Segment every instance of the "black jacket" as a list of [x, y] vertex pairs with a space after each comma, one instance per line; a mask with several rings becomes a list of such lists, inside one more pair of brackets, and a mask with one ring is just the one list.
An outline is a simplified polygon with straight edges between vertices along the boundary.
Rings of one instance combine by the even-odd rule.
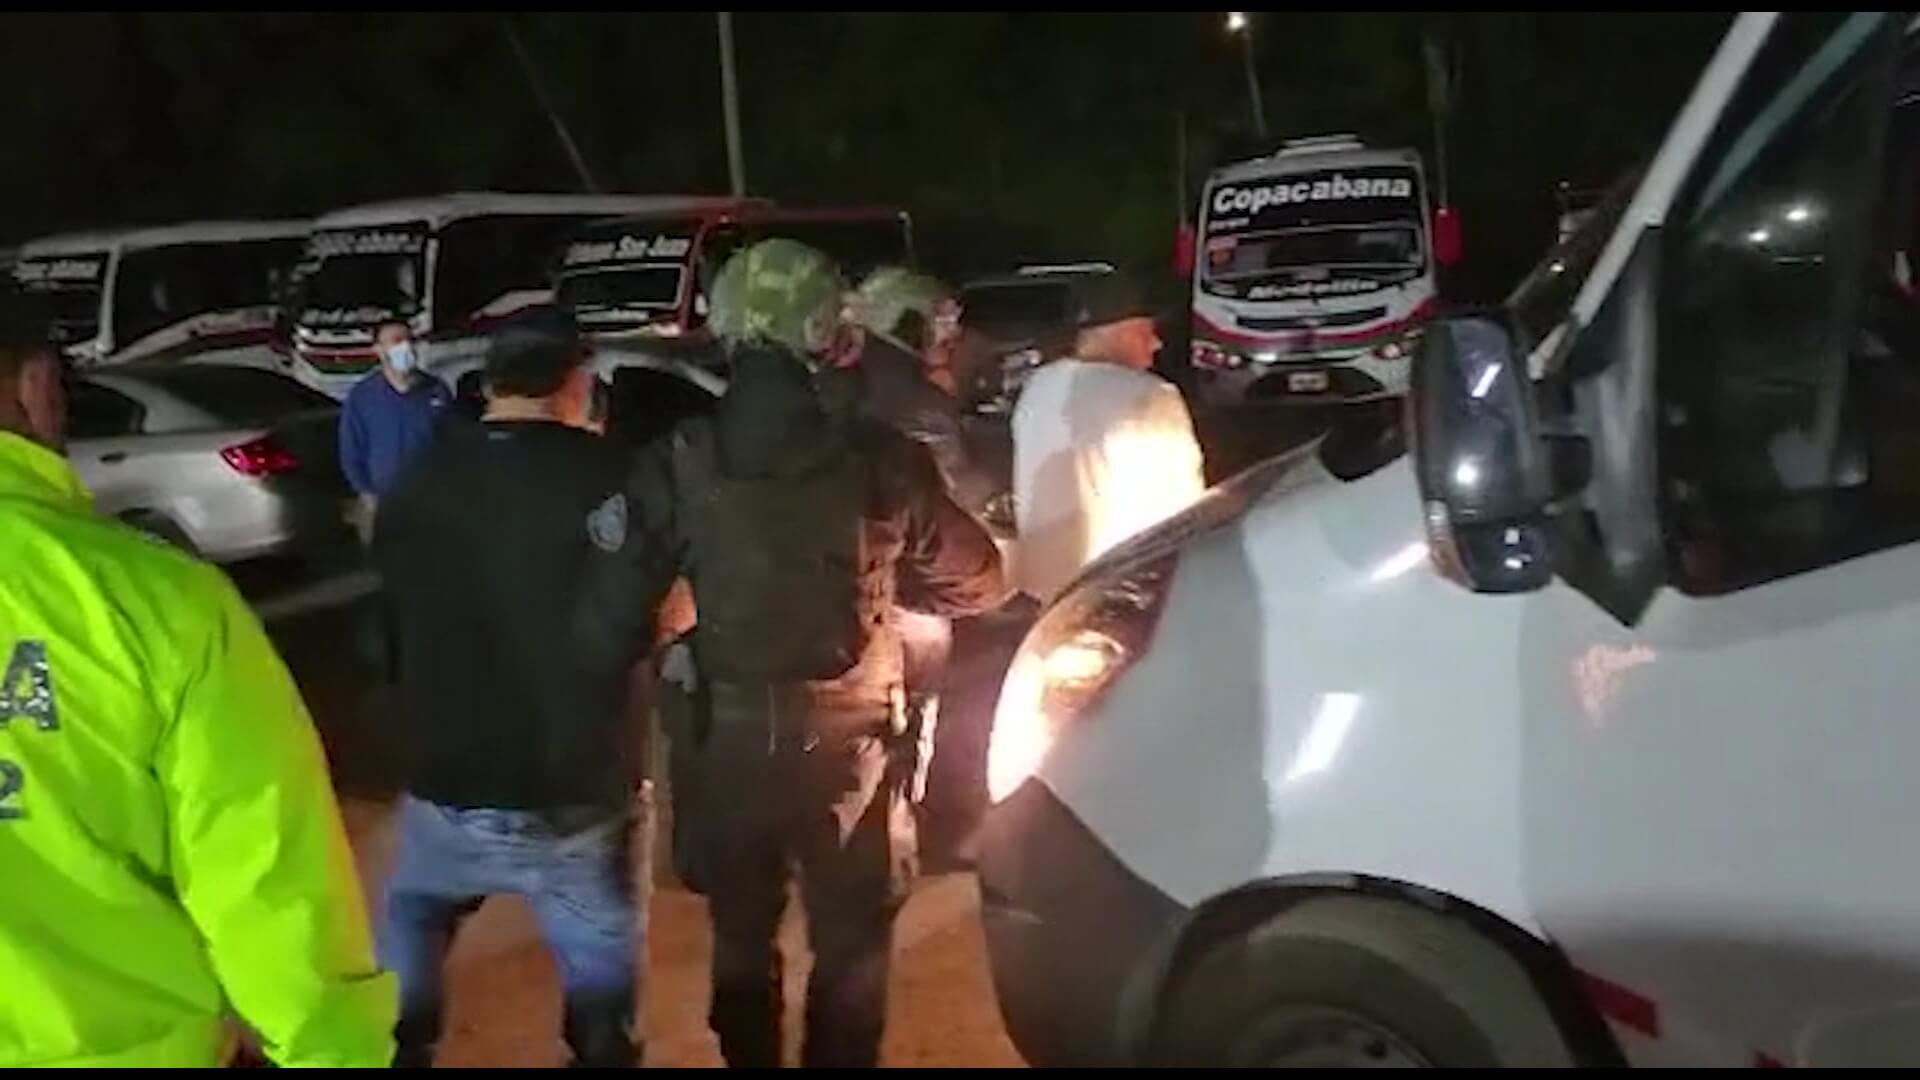
[[823, 398], [831, 402], [849, 401], [861, 417], [891, 428], [925, 448], [957, 502], [976, 515], [982, 514], [992, 497], [1009, 485], [999, 482], [971, 455], [961, 403], [926, 377], [919, 357], [871, 334], [856, 366], [821, 376]]
[[431, 802], [462, 807], [541, 809], [575, 805], [623, 805], [628, 772], [624, 718], [625, 666], [576, 653], [569, 640], [590, 553], [627, 543], [624, 456], [604, 439], [551, 422], [489, 423], [450, 421], [380, 506], [373, 552], [395, 614], [400, 642], [400, 704], [410, 761], [408, 791]]

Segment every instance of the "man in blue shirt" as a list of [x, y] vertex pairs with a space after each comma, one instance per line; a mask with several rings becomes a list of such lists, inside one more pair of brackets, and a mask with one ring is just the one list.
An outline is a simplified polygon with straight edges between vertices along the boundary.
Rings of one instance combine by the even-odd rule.
[[409, 327], [400, 320], [388, 320], [377, 328], [374, 347], [381, 365], [351, 389], [340, 413], [338, 447], [343, 473], [360, 498], [359, 525], [364, 539], [369, 535], [378, 499], [389, 491], [408, 463], [430, 440], [451, 396], [443, 383], [421, 370]]

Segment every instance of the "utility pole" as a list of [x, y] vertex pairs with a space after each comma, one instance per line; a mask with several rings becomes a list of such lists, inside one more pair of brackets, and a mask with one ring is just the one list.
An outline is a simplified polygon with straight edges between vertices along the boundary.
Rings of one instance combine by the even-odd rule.
[[729, 167], [731, 193], [736, 197], [744, 197], [746, 190], [739, 112], [738, 91], [733, 40], [731, 12], [720, 11], [716, 13], [718, 28], [725, 134]]
[[1187, 125], [1184, 108], [1176, 112], [1175, 149], [1176, 228], [1185, 224], [1190, 209], [1187, 190], [1187, 174], [1189, 157], [1187, 147]]
[[1422, 39], [1423, 58], [1427, 76], [1427, 94], [1436, 156], [1438, 201], [1442, 205], [1449, 205], [1449, 167], [1447, 147], [1447, 131], [1452, 105], [1455, 76], [1448, 52], [1434, 33], [1429, 32]]
[[547, 117], [584, 187], [589, 193], [597, 193], [601, 190], [591, 174], [586, 162], [565, 123], [553, 106], [538, 72], [511, 21], [503, 16], [500, 21], [504, 33], [537, 102]]

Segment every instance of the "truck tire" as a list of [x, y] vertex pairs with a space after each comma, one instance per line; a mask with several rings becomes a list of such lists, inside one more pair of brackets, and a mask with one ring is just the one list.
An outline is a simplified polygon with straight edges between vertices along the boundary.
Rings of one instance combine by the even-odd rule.
[[1232, 938], [1214, 944], [1168, 982], [1143, 1052], [1148, 1065], [1240, 1067], [1572, 1067], [1576, 1058], [1525, 970], [1509, 953], [1459, 920], [1394, 900], [1356, 896], [1312, 898]]

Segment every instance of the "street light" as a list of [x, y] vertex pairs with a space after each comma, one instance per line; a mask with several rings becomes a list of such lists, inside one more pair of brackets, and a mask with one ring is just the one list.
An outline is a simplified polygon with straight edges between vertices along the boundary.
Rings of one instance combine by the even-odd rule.
[[1247, 12], [1227, 12], [1226, 29], [1229, 34], [1239, 37], [1243, 50], [1243, 62], [1248, 85], [1252, 115], [1257, 134], [1264, 139], [1268, 134], [1261, 91], [1253, 54], [1253, 34], [1250, 19]]

